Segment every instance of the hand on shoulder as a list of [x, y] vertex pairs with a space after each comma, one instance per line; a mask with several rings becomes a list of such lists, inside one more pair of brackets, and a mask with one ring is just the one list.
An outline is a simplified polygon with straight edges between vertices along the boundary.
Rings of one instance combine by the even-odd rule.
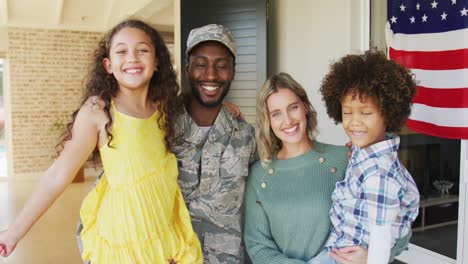
[[83, 111], [88, 112], [91, 114], [97, 115], [101, 114], [105, 114], [105, 106], [106, 104], [104, 100], [97, 96], [93, 96], [91, 97], [90, 97], [85, 101], [80, 110], [85, 110]]
[[105, 102], [100, 97], [96, 96], [91, 96], [93, 97], [88, 98], [84, 104], [82, 106], [79, 111], [79, 115], [82, 115], [89, 119], [89, 121], [90, 121], [94, 122], [99, 129], [103, 128], [105, 125], [109, 120], [105, 112]]
[[243, 114], [238, 106], [228, 101], [224, 101], [223, 104], [235, 118], [237, 118], [243, 121], [245, 121], [245, 118]]

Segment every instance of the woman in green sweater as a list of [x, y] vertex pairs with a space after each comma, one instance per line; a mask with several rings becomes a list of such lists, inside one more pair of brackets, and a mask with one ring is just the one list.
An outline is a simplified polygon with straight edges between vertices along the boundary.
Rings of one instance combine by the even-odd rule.
[[[304, 264], [323, 250], [330, 231], [329, 211], [332, 203], [331, 196], [337, 182], [344, 178], [348, 161], [347, 156], [348, 148], [321, 143], [315, 140], [317, 120], [315, 111], [301, 85], [285, 73], [280, 73], [268, 79], [257, 96], [257, 107], [256, 138], [260, 160], [250, 168], [246, 189], [246, 214], [244, 238], [248, 253], [254, 264], [286, 264], [291, 263]], [[359, 247], [342, 250], [336, 258], [343, 263], [365, 263], [367, 251]], [[408, 243], [408, 239], [399, 242], [393, 253], [400, 253]]]

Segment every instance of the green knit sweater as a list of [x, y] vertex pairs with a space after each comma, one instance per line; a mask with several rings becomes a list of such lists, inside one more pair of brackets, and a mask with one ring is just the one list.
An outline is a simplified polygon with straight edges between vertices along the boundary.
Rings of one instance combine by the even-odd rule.
[[337, 146], [314, 142], [312, 150], [300, 156], [285, 160], [273, 160], [269, 167], [264, 169], [259, 161], [251, 166], [246, 188], [246, 196], [245, 243], [251, 260], [256, 264], [271, 264], [304, 263], [322, 251], [329, 234], [330, 228], [329, 211], [332, 203], [331, 198], [336, 182], [343, 179], [347, 165], [347, 156], [348, 148], [341, 146]]

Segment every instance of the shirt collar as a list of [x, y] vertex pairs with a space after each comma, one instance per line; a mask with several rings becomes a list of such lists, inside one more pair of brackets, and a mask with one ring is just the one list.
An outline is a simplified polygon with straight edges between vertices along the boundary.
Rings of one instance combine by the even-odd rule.
[[[196, 143], [204, 142], [207, 137], [201, 128], [194, 122], [192, 118], [184, 108], [182, 113], [179, 117], [177, 121], [176, 131], [177, 137], [183, 136], [185, 140], [189, 142]], [[231, 134], [235, 130], [239, 130], [239, 126], [238, 122], [228, 109], [223, 105], [209, 133], [209, 137], [215, 137], [212, 139], [215, 139], [226, 134]], [[217, 133], [212, 133], [212, 131], [217, 131]]]
[[400, 140], [399, 136], [387, 134], [386, 136], [386, 140], [373, 144], [367, 147], [362, 149], [354, 145], [352, 147], [352, 161], [359, 162], [365, 160], [369, 158], [378, 157], [389, 153], [396, 152], [399, 147]]

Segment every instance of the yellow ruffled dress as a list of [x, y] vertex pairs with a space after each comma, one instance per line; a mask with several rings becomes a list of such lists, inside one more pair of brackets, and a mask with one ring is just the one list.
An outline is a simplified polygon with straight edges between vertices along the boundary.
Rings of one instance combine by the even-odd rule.
[[168, 263], [172, 260], [179, 264], [203, 263], [203, 259], [198, 238], [192, 228], [190, 217], [177, 182], [178, 172], [176, 159], [174, 154], [167, 152], [163, 141], [165, 133], [157, 125], [158, 110], [149, 118], [145, 119], [135, 118], [118, 112], [112, 102], [114, 115], [112, 148], [104, 145], [100, 150], [105, 174], [96, 186], [88, 195], [83, 202], [80, 212], [83, 229], [81, 236], [83, 247], [82, 258], [94, 264], [143, 264]]

